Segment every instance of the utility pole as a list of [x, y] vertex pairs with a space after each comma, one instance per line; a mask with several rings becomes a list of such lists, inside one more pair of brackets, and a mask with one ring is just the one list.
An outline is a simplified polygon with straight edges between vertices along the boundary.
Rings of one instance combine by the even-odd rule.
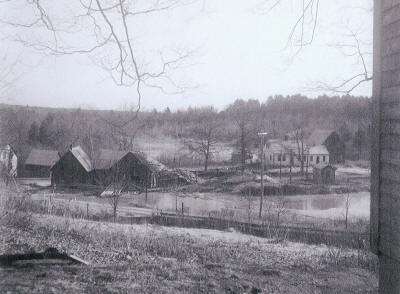
[[261, 138], [261, 194], [260, 198], [259, 217], [260, 221], [262, 217], [262, 211], [264, 192], [264, 180], [263, 182], [264, 176], [264, 136], [265, 136], [269, 133], [263, 132], [258, 133], [258, 134]]

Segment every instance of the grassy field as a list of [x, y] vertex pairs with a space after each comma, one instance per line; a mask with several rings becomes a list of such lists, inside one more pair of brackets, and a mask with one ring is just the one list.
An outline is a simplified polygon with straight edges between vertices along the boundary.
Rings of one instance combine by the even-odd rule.
[[37, 293], [45, 291], [49, 293], [222, 293], [377, 293], [376, 262], [370, 253], [325, 246], [313, 246], [270, 239], [263, 239], [234, 232], [222, 232], [210, 230], [170, 228], [150, 225], [128, 225], [108, 224], [50, 216], [31, 215], [27, 216], [18, 215], [11, 217], [3, 217], [0, 226], [0, 253], [14, 253], [24, 251], [41, 251], [50, 246], [76, 255], [90, 262], [90, 266], [55, 265], [53, 269], [50, 265], [43, 266], [0, 268], [0, 288], [3, 293]]
[[57, 264], [16, 265], [0, 269], [0, 293], [119, 293], [377, 293], [377, 262], [375, 256], [364, 250], [357, 250], [321, 245], [311, 245], [289, 242], [284, 239], [266, 239], [242, 234], [233, 230], [219, 231], [204, 229], [176, 228], [145, 224], [141, 225], [128, 225], [105, 223], [55, 216], [32, 214], [32, 199], [14, 192], [6, 192], [1, 195], [0, 208], [0, 254], [9, 254], [42, 251], [49, 247], [73, 254], [89, 262], [90, 266]]

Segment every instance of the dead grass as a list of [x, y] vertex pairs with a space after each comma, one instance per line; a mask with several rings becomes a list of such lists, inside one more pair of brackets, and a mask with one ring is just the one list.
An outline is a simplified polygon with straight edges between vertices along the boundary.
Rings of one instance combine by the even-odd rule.
[[[263, 239], [234, 232], [224, 232], [209, 230], [171, 228], [149, 225], [126, 225], [110, 224], [51, 216], [32, 215], [32, 226], [27, 228], [17, 227], [9, 223], [0, 225], [0, 253], [11, 253], [23, 250], [42, 250], [49, 246], [77, 255], [93, 264], [90, 268], [60, 268], [58, 273], [40, 268], [35, 274], [26, 269], [24, 277], [11, 273], [15, 282], [24, 284], [27, 279], [37, 280], [37, 275], [44, 275], [46, 282], [51, 284], [56, 293], [72, 292], [105, 293], [131, 292], [162, 293], [242, 293], [261, 290], [267, 293], [312, 293], [323, 287], [331, 290], [322, 293], [375, 293], [377, 285], [374, 266], [376, 262], [371, 254], [365, 254], [371, 264], [361, 263], [356, 250], [324, 246], [313, 246], [270, 239]], [[9, 279], [1, 279], [8, 274], [0, 271], [0, 288], [11, 287], [8, 283]], [[27, 292], [39, 291], [44, 284], [42, 280]]]

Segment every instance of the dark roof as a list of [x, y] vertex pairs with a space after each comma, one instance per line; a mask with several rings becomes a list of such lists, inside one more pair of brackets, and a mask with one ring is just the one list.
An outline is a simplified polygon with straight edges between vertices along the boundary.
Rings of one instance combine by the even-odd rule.
[[99, 170], [104, 169], [108, 169], [110, 168], [121, 159], [130, 152], [126, 151], [118, 151], [114, 150], [100, 149], [98, 154], [96, 155], [94, 160], [93, 161], [93, 168]]
[[310, 146], [323, 145], [328, 137], [335, 131], [331, 130], [327, 130], [317, 129], [311, 134], [307, 141], [308, 142]]
[[59, 158], [59, 156], [58, 151], [52, 150], [48, 150], [32, 149], [25, 162], [26, 165], [30, 165], [47, 166], [49, 167], [53, 165]]
[[108, 169], [110, 168], [129, 153], [136, 157], [138, 161], [145, 165], [153, 172], [158, 172], [168, 170], [166, 166], [155, 160], [149, 157], [143, 152], [123, 151], [112, 150], [104, 149], [100, 149], [99, 152], [94, 160], [93, 164], [93, 168], [99, 170], [104, 169]]
[[164, 165], [156, 160], [153, 159], [147, 156], [145, 153], [141, 152], [132, 152], [139, 161], [143, 164], [147, 166], [153, 172], [159, 172], [168, 170], [168, 168]]

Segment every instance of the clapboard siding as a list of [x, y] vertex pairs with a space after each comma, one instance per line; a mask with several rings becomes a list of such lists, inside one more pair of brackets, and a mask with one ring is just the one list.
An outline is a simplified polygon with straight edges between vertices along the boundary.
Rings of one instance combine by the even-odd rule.
[[380, 132], [384, 135], [395, 135], [400, 136], [400, 121], [395, 121], [388, 119], [390, 120], [382, 120], [381, 127], [382, 125], [382, 132]]
[[382, 134], [381, 137], [381, 152], [387, 151], [388, 150], [395, 151], [399, 151], [400, 149], [400, 136], [394, 135], [388, 135]]
[[[400, 87], [389, 87], [391, 88], [386, 88], [382, 89], [382, 96], [380, 101], [384, 102], [385, 103], [390, 103], [399, 101], [400, 97]], [[378, 100], [377, 102], [379, 102]]]
[[374, 60], [373, 103], [374, 139], [372, 152], [373, 156], [371, 166], [372, 173], [371, 178], [371, 248], [376, 253], [382, 253], [392, 258], [400, 260], [400, 0], [374, 0]]
[[400, 108], [398, 103], [394, 103], [386, 104], [382, 103], [381, 112], [381, 116], [382, 120], [399, 121], [400, 121]]

